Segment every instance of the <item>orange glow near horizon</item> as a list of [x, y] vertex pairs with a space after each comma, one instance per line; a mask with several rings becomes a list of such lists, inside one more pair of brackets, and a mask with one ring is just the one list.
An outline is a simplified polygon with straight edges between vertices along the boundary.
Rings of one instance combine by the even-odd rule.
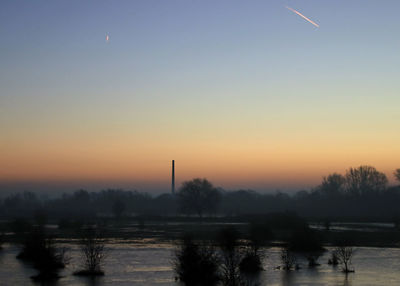
[[119, 186], [147, 191], [170, 190], [171, 160], [176, 160], [176, 185], [196, 177], [207, 178], [215, 185], [228, 189], [249, 188], [257, 191], [310, 189], [321, 182], [322, 177], [334, 172], [344, 174], [348, 168], [369, 164], [387, 175], [391, 183], [395, 183], [393, 173], [400, 165], [400, 112], [399, 49], [397, 8], [400, 1], [392, 1], [390, 6], [371, 0], [362, 7], [329, 1], [296, 4], [296, 10], [279, 1], [257, 1], [251, 5], [244, 1], [157, 1], [157, 6], [151, 1], [109, 1], [100, 2], [76, 1], [65, 10], [57, 1], [48, 1], [45, 7], [33, 4], [21, 13], [22, 5], [9, 1], [3, 6], [0, 19], [2, 58], [0, 70], [0, 196], [7, 191], [7, 186], [29, 190], [29, 182], [76, 188], [88, 186], [95, 188]]
[[355, 142], [350, 146], [337, 147], [340, 142], [329, 142], [329, 137], [325, 140], [321, 139], [320, 144], [312, 145], [313, 138], [290, 144], [277, 140], [250, 142], [238, 140], [234, 143], [220, 139], [200, 142], [193, 140], [182, 142], [167, 139], [158, 142], [148, 139], [137, 140], [133, 139], [116, 141], [111, 138], [101, 140], [87, 138], [75, 141], [50, 142], [45, 139], [34, 143], [8, 146], [9, 150], [3, 148], [2, 161], [3, 167], [0, 171], [0, 180], [5, 181], [72, 181], [112, 182], [118, 186], [118, 182], [129, 182], [134, 186], [135, 182], [144, 182], [148, 185], [163, 184], [168, 188], [170, 179], [170, 161], [175, 158], [176, 163], [177, 183], [196, 177], [206, 177], [216, 185], [231, 189], [240, 188], [254, 188], [260, 190], [267, 187], [276, 189], [288, 187], [300, 188], [317, 186], [322, 177], [334, 172], [343, 173], [350, 167], [369, 164], [386, 173], [393, 182], [392, 172], [398, 167], [393, 159], [400, 156], [400, 152], [391, 146], [378, 146], [372, 151], [373, 142], [369, 142], [368, 147], [364, 148]]

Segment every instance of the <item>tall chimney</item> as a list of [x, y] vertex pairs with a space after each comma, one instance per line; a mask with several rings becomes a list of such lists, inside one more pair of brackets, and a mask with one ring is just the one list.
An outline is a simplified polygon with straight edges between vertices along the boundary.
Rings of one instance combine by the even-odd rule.
[[173, 196], [175, 193], [175, 164], [173, 159], [172, 161], [172, 175], [171, 190]]

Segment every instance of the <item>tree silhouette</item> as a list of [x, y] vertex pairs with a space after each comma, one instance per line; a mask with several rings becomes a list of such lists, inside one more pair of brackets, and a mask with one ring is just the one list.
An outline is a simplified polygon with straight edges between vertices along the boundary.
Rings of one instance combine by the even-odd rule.
[[394, 173], [395, 176], [398, 181], [400, 182], [400, 168], [398, 169], [396, 169], [396, 171]]
[[203, 216], [205, 212], [211, 213], [215, 213], [220, 200], [220, 195], [218, 191], [208, 180], [196, 178], [190, 181], [184, 182], [178, 194], [178, 197], [180, 209], [183, 213], [190, 214], [194, 213], [201, 217]]
[[364, 195], [378, 193], [386, 189], [386, 187], [388, 180], [385, 174], [378, 171], [372, 166], [361, 166], [357, 168], [350, 168], [346, 173], [346, 183], [348, 192], [353, 195]]
[[323, 194], [332, 195], [337, 195], [342, 193], [346, 181], [345, 177], [339, 174], [335, 173], [334, 173], [332, 174], [331, 174], [326, 177], [324, 177], [322, 183], [319, 188], [320, 190]]
[[354, 249], [351, 247], [343, 244], [336, 247], [335, 252], [335, 254], [338, 260], [342, 265], [342, 271], [346, 273], [353, 272], [355, 271], [352, 269], [350, 269], [351, 262], [352, 256], [353, 258]]

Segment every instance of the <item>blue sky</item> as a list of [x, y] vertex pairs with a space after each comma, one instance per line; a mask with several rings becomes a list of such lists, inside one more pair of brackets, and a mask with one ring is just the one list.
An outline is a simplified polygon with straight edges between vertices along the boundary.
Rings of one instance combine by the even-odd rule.
[[[314, 185], [327, 172], [342, 172], [351, 165], [372, 164], [389, 174], [395, 168], [400, 140], [398, 130], [400, 98], [399, 93], [400, 40], [399, 1], [299, 1], [156, 1], [3, 1], [0, 5], [0, 127], [2, 135], [0, 154], [7, 167], [0, 174], [1, 181], [96, 181], [108, 174], [104, 180], [115, 183], [122, 180], [149, 190], [156, 180], [157, 186], [168, 184], [169, 174], [164, 168], [172, 158], [178, 159], [184, 170], [180, 181], [199, 176], [211, 178], [217, 185], [230, 187], [275, 188], [308, 187]], [[250, 174], [237, 178], [240, 170], [232, 169], [230, 165], [243, 161]], [[284, 7], [290, 6], [319, 24], [317, 28]], [[209, 170], [205, 162], [210, 162], [227, 171]], [[137, 165], [146, 166], [145, 171], [135, 169]], [[86, 169], [75, 169], [75, 165], [84, 165]], [[107, 33], [110, 38], [109, 42], [104, 41]], [[93, 165], [93, 171], [84, 171]], [[104, 167], [112, 163], [115, 168]]]

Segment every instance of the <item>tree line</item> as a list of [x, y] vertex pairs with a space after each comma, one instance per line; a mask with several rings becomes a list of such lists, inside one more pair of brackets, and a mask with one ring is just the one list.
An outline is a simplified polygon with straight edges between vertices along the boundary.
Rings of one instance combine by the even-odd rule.
[[[228, 191], [216, 187], [206, 179], [197, 178], [183, 183], [176, 195], [164, 194], [153, 196], [147, 193], [117, 189], [111, 189], [98, 192], [89, 192], [85, 190], [79, 190], [70, 194], [64, 194], [56, 199], [40, 198], [36, 193], [26, 192], [11, 195], [0, 200], [0, 217], [35, 217], [46, 216], [54, 218], [75, 217], [107, 217], [154, 216], [240, 216], [264, 214], [276, 212], [291, 211], [306, 217], [356, 218], [395, 219], [400, 218], [400, 185], [388, 186], [388, 180], [385, 174], [370, 166], [361, 166], [356, 168], [349, 168], [344, 175], [336, 173], [330, 174], [323, 178], [321, 184], [310, 190], [301, 190], [293, 194], [278, 192], [272, 194], [261, 193], [251, 190], [244, 190]], [[400, 183], [400, 168], [393, 173]]]

